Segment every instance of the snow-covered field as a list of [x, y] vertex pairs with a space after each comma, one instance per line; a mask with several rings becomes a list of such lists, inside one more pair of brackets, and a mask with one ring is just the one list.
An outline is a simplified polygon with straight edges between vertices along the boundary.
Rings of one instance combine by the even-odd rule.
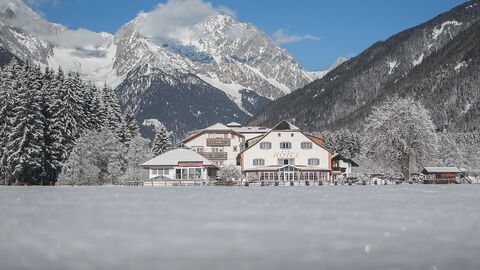
[[446, 186], [402, 185], [394, 186], [251, 187], [146, 188], [112, 187], [91, 188], [0, 187], [0, 269], [427, 269], [480, 269], [480, 185], [452, 185]]

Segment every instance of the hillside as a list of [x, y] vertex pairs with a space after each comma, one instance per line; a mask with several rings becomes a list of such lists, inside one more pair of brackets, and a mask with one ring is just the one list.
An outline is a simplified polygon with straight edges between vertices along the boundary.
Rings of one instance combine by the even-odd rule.
[[260, 124], [269, 125], [277, 122], [281, 119], [286, 119], [308, 130], [322, 130], [343, 127], [358, 128], [373, 105], [380, 103], [383, 99], [396, 94], [403, 95], [414, 95], [422, 100], [430, 110], [438, 129], [471, 130], [477, 128], [466, 120], [479, 117], [477, 105], [479, 97], [479, 78], [477, 57], [479, 45], [478, 33], [478, 22], [480, 18], [480, 0], [465, 3], [425, 23], [402, 32], [384, 41], [378, 42], [356, 57], [344, 63], [321, 79], [317, 80], [298, 90], [273, 102], [265, 107], [248, 122], [252, 124]]

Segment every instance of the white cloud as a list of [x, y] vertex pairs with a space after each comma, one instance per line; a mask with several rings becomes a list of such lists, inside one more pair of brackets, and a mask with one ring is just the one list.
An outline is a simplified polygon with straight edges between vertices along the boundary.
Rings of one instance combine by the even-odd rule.
[[182, 40], [188, 34], [187, 32], [190, 27], [198, 23], [212, 15], [220, 13], [232, 16], [236, 14], [231, 10], [224, 6], [215, 7], [209, 2], [205, 2], [202, 0], [169, 0], [164, 4], [158, 4], [156, 8], [152, 11], [147, 13], [143, 12], [139, 14], [139, 29], [142, 34], [150, 38], [178, 39]]
[[320, 37], [314, 36], [309, 34], [301, 36], [299, 35], [287, 35], [284, 29], [279, 29], [279, 30], [275, 32], [272, 36], [277, 44], [281, 45], [282, 44], [292, 43], [299, 42], [305, 40], [320, 40]]
[[59, 0], [27, 0], [25, 1], [28, 5], [38, 7], [46, 4], [50, 4], [54, 6], [55, 6], [61, 1]]

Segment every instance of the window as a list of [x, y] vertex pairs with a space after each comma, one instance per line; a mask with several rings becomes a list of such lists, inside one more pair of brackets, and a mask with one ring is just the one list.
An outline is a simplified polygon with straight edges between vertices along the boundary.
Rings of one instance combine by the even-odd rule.
[[224, 161], [214, 161], [214, 163], [213, 161], [214, 165], [221, 167], [224, 165]]
[[271, 142], [261, 142], [260, 145], [260, 149], [265, 149], [263, 150], [271, 149], [272, 147], [272, 146]]
[[183, 168], [181, 169], [176, 169], [176, 179], [181, 180], [194, 180], [201, 179], [201, 168]]
[[168, 175], [169, 173], [169, 169], [152, 169], [152, 175]]
[[238, 148], [237, 150], [237, 146], [233, 146], [233, 151], [236, 152], [237, 152]]
[[281, 137], [281, 133], [278, 133], [278, 137]]
[[294, 165], [294, 159], [278, 159], [278, 165]]
[[254, 159], [253, 162], [253, 166], [264, 166], [265, 164], [265, 160], [263, 159]]
[[310, 158], [312, 159], [308, 159], [308, 165], [311, 166], [318, 166], [320, 164], [320, 160], [317, 158]]
[[216, 153], [220, 153], [223, 152], [223, 148], [214, 147], [213, 149], [212, 147], [212, 152]]
[[312, 149], [313, 145], [312, 142], [302, 142], [301, 144], [301, 148], [304, 149]]
[[291, 137], [294, 137], [294, 133], [291, 133]]
[[292, 146], [291, 142], [281, 142], [280, 144], [280, 148], [283, 149], [291, 149], [292, 147]]
[[192, 149], [194, 152], [201, 153], [203, 152], [203, 147], [195, 147]]

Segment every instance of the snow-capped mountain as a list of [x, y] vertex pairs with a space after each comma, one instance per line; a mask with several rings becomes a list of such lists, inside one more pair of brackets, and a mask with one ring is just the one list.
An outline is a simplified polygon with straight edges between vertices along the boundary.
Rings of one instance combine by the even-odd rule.
[[[156, 119], [165, 123], [168, 129], [180, 134], [218, 120], [244, 122], [268, 102], [291, 92], [325, 75], [327, 72], [308, 72], [285, 50], [281, 48], [269, 37], [252, 24], [239, 22], [230, 16], [216, 12], [183, 29], [179, 35], [172, 37], [150, 35], [145, 29], [150, 13], [140, 13], [138, 17], [129, 22], [113, 35], [106, 33], [96, 33], [82, 29], [72, 31], [61, 25], [47, 22], [19, 0], [0, 0], [0, 46], [20, 59], [54, 67], [61, 66], [65, 70], [78, 72], [86, 79], [101, 83], [105, 82], [116, 89], [123, 105], [132, 105], [140, 122], [150, 119]], [[198, 93], [207, 94], [211, 97], [199, 105]], [[174, 115], [167, 117], [164, 111], [173, 111]], [[207, 116], [219, 113], [224, 115], [215, 117]]]

